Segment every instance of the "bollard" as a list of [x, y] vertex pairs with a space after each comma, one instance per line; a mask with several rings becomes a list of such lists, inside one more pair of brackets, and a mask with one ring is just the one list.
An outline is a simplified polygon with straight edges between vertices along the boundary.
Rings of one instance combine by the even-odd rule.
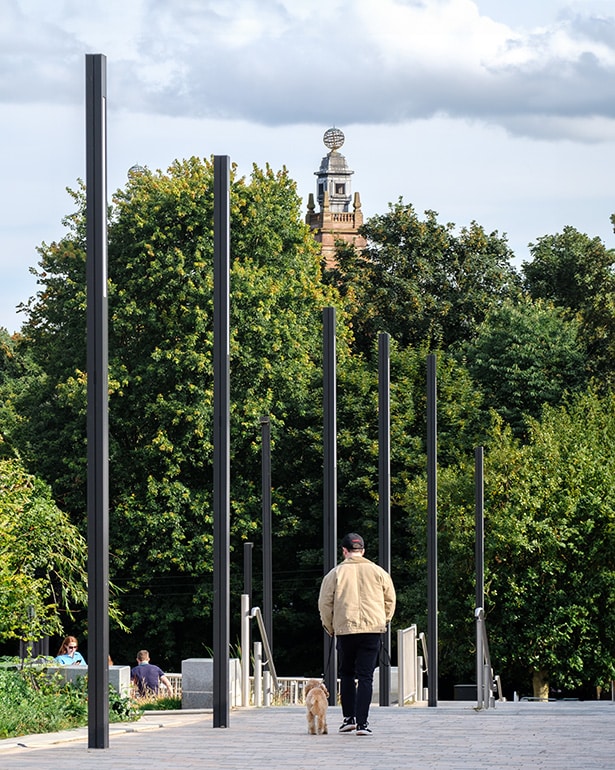
[[262, 669], [263, 671], [262, 662], [262, 642], [254, 642], [254, 705], [258, 707], [262, 706]]
[[242, 594], [241, 599], [241, 663], [242, 685], [242, 706], [246, 707], [250, 705], [250, 662], [249, 658], [250, 638], [250, 599], [248, 594]]

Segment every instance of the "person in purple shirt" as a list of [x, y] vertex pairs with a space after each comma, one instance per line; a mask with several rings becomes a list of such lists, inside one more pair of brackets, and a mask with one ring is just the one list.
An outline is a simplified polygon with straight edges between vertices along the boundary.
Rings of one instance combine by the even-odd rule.
[[172, 695], [172, 688], [170, 682], [161, 669], [157, 666], [151, 663], [148, 650], [140, 650], [137, 655], [137, 661], [138, 665], [131, 670], [131, 679], [135, 686], [139, 697], [146, 697], [152, 695], [158, 696], [161, 683], [165, 687], [169, 695]]

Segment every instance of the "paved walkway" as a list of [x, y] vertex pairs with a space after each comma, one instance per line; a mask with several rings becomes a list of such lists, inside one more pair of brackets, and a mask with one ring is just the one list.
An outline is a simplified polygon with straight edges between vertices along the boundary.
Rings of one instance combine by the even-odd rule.
[[615, 768], [615, 703], [603, 702], [497, 703], [495, 709], [476, 712], [470, 702], [440, 703], [437, 707], [381, 708], [373, 705], [369, 716], [374, 735], [336, 734], [342, 716], [339, 707], [329, 708], [330, 735], [308, 736], [303, 708], [298, 706], [232, 710], [229, 728], [212, 728], [212, 712], [152, 712], [137, 723], [110, 726], [109, 749], [87, 749], [87, 729], [0, 741], [0, 770], [89, 770], [104, 768], [119, 770], [176, 770], [216, 768], [220, 770], [397, 770], [481, 770], [486, 767], [501, 770], [581, 770]]

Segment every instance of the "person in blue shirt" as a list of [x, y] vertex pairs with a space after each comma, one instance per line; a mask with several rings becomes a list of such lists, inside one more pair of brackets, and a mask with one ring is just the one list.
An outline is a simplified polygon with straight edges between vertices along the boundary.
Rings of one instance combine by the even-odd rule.
[[150, 695], [158, 696], [161, 683], [165, 687], [169, 695], [172, 695], [172, 690], [171, 683], [160, 668], [150, 662], [149, 652], [146, 650], [140, 650], [137, 655], [137, 661], [138, 665], [131, 670], [131, 680], [135, 684], [138, 697], [146, 697]]
[[54, 659], [54, 662], [60, 665], [87, 665], [85, 660], [82, 655], [78, 651], [78, 640], [73, 636], [67, 636], [63, 641], [57, 655]]

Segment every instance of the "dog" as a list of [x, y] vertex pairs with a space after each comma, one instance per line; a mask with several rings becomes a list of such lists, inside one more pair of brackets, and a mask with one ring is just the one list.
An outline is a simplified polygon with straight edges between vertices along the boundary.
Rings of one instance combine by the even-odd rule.
[[305, 702], [307, 710], [307, 715], [308, 733], [313, 735], [320, 734], [328, 734], [328, 730], [326, 717], [328, 705], [328, 701], [329, 693], [324, 683], [316, 679], [310, 679], [305, 686]]

